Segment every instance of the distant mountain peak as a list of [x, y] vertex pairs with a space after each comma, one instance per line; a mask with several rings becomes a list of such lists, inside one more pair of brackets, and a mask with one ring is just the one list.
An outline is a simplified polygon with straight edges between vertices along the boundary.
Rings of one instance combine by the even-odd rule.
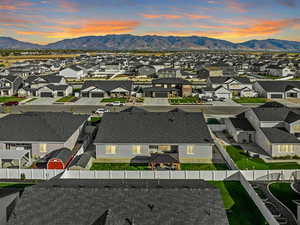
[[182, 36], [166, 36], [150, 35], [138, 36], [130, 34], [123, 34], [119, 35], [113, 34], [112, 35], [98, 36], [85, 36], [77, 38], [67, 39], [45, 45], [40, 45], [27, 42], [19, 41], [10, 37], [0, 37], [0, 49], [70, 49], [93, 50], [200, 50], [204, 49], [221, 50], [250, 49], [248, 50], [267, 50], [290, 51], [300, 51], [300, 42], [275, 39], [256, 40], [256, 39], [247, 41], [240, 43], [234, 43], [224, 40], [213, 38], [194, 36], [180, 37]]

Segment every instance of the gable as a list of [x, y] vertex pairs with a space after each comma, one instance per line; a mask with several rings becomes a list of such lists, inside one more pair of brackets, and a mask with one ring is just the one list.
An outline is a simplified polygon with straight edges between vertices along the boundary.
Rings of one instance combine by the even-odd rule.
[[129, 91], [123, 88], [119, 87], [117, 88], [116, 88], [110, 91], [113, 92], [127, 92]]

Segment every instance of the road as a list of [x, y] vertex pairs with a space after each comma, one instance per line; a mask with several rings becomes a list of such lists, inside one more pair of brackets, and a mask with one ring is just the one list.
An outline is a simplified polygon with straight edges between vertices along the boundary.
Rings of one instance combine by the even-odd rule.
[[[215, 115], [236, 115], [246, 110], [251, 106], [219, 106], [201, 105], [193, 106], [140, 106], [149, 111], [162, 112], [171, 110], [177, 107], [186, 111], [191, 112], [203, 112], [204, 114]], [[36, 111], [53, 112], [61, 112], [66, 111], [64, 112], [85, 113], [90, 113], [100, 107], [102, 106], [88, 105], [18, 105], [20, 106], [6, 107], [5, 112], [9, 113], [32, 112]], [[110, 107], [111, 112], [116, 112], [124, 109], [128, 107]]]

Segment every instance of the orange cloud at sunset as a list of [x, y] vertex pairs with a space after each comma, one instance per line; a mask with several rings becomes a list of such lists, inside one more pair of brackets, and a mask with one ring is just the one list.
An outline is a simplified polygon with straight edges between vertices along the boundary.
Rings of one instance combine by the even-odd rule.
[[133, 31], [140, 23], [136, 21], [120, 21], [116, 20], [112, 21], [105, 21], [91, 20], [86, 22], [80, 25], [80, 21], [74, 21], [73, 23], [69, 22], [71, 26], [65, 27], [67, 26], [43, 26], [46, 28], [55, 29], [55, 31], [16, 31], [17, 34], [28, 35], [38, 35], [50, 38], [65, 38], [81, 36], [90, 35], [118, 34], [128, 33]]

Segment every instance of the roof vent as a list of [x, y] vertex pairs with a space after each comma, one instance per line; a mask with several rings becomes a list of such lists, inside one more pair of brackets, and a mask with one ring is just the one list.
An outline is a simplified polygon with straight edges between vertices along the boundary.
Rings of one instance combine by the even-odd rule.
[[134, 225], [134, 219], [132, 218], [133, 219], [127, 218], [125, 219], [128, 224], [129, 225]]
[[154, 206], [153, 204], [147, 204], [147, 205], [151, 212], [152, 210], [153, 212]]

